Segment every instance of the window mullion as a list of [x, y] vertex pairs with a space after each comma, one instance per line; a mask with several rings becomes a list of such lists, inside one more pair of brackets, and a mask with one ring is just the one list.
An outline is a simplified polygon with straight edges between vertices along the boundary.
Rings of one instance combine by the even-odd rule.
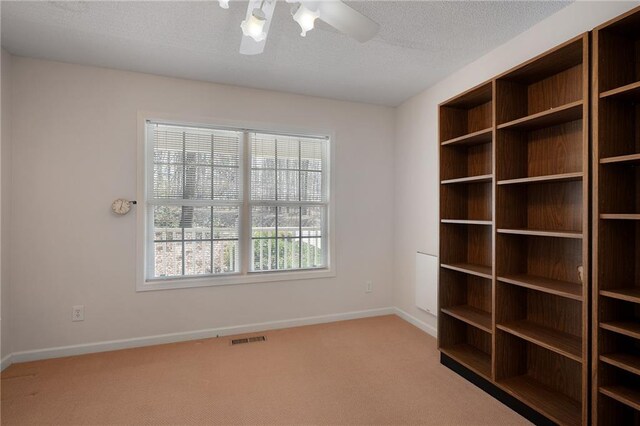
[[[185, 274], [186, 256], [185, 243], [185, 230], [184, 226], [185, 220], [184, 221], [185, 212], [184, 205], [181, 209], [181, 238], [182, 242], [181, 246], [182, 254], [182, 276], [186, 275]], [[186, 132], [181, 133], [183, 137], [182, 141], [183, 167], [183, 176], [182, 187], [183, 199], [185, 196], [187, 175], [186, 168]]]
[[[211, 232], [210, 239], [211, 237], [210, 250], [210, 257], [211, 273], [213, 274], [215, 270], [214, 265], [214, 214], [213, 203], [210, 208]], [[214, 141], [214, 136], [212, 133], [211, 138], [211, 199], [214, 200], [214, 160], [215, 156]]]
[[[302, 181], [301, 183], [302, 173], [301, 171], [302, 167], [301, 153], [302, 147], [301, 141], [299, 138], [298, 141], [298, 200], [302, 203]], [[299, 232], [298, 251], [299, 263], [298, 267], [302, 269], [302, 208], [300, 205], [299, 210]]]
[[277, 270], [279, 267], [279, 259], [278, 228], [278, 217], [279, 209], [277, 201], [278, 201], [278, 141], [277, 136], [274, 140], [274, 161], [275, 159], [274, 167], [275, 189], [275, 195], [274, 193], [276, 203], [275, 212], [275, 258], [276, 262], [275, 269]]
[[249, 133], [246, 131], [242, 133], [241, 155], [242, 173], [242, 203], [240, 215], [240, 237], [239, 241], [240, 259], [240, 273], [247, 274], [250, 270], [252, 240], [251, 239], [251, 207], [250, 203], [251, 173], [251, 154]]

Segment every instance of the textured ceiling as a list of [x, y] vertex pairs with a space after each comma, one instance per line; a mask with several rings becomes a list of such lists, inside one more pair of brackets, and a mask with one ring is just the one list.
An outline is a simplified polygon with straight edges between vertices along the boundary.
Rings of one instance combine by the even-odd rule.
[[438, 81], [450, 73], [484, 54], [569, 4], [555, 1], [448, 2], [393, 1], [364, 1], [347, 3], [382, 25], [380, 32], [372, 41], [361, 44], [321, 23], [304, 38], [299, 36], [299, 29], [290, 16], [289, 6], [281, 0], [276, 9], [265, 51], [261, 56], [243, 56], [238, 53], [241, 31], [239, 27], [246, 10], [246, 2], [232, 1], [229, 10], [222, 10], [216, 1], [182, 2], [48, 2], [2, 1], [1, 12], [2, 46], [13, 54], [214, 82], [394, 106]]

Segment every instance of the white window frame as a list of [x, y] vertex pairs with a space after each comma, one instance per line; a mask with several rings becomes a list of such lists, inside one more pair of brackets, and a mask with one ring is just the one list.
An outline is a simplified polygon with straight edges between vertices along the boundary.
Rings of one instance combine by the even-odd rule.
[[[136, 224], [137, 265], [136, 270], [136, 291], [141, 292], [146, 291], [268, 282], [328, 278], [336, 276], [335, 245], [335, 172], [334, 168], [335, 142], [335, 132], [322, 129], [296, 128], [292, 126], [268, 125], [261, 123], [250, 123], [204, 117], [187, 117], [170, 114], [141, 111], [138, 114], [138, 148]], [[149, 142], [146, 129], [148, 121], [168, 124], [217, 128], [244, 132], [241, 150], [241, 181], [242, 189], [240, 235], [239, 239], [240, 255], [240, 272], [200, 276], [182, 276], [147, 279], [147, 267], [152, 258], [150, 257], [148, 240], [151, 230], [150, 210], [147, 205], [148, 184], [152, 169], [149, 164], [153, 157], [153, 144]], [[261, 271], [250, 271], [251, 235], [251, 202], [249, 193], [250, 177], [250, 153], [245, 153], [249, 145], [246, 139], [247, 132], [260, 132], [317, 137], [324, 136], [328, 138], [327, 173], [325, 174], [328, 203], [327, 211], [323, 230], [328, 239], [326, 246], [326, 266], [322, 268]]]

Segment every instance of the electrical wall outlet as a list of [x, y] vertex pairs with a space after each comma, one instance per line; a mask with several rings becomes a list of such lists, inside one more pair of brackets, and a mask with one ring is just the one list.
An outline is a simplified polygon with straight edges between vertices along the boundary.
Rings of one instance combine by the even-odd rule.
[[373, 284], [371, 280], [369, 280], [365, 282], [365, 292], [368, 293], [374, 292], [373, 291]]
[[84, 305], [74, 305], [72, 309], [72, 321], [76, 322], [77, 321], [83, 321], [84, 319]]

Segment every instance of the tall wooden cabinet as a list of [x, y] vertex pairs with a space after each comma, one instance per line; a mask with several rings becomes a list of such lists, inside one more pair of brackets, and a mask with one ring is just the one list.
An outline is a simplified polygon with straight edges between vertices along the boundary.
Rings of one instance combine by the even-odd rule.
[[555, 422], [563, 425], [586, 424], [588, 418], [589, 382], [589, 96], [589, 34], [584, 34], [499, 76], [493, 80], [440, 105], [441, 196], [439, 341], [442, 353], [484, 378], [499, 389]]
[[471, 90], [447, 102], [440, 107], [441, 210], [440, 287], [439, 345], [442, 352], [449, 355], [465, 366], [486, 379], [492, 379], [493, 291], [493, 176], [493, 84], [489, 82]]
[[592, 101], [594, 117], [593, 128], [593, 249], [594, 253], [593, 274], [593, 423], [599, 425], [640, 424], [640, 8], [595, 29], [593, 33], [593, 58]]
[[496, 332], [495, 381], [505, 390], [559, 424], [584, 424], [588, 418], [589, 338], [589, 100], [589, 37], [586, 33], [498, 77], [495, 82], [496, 128], [496, 254], [495, 322]]

